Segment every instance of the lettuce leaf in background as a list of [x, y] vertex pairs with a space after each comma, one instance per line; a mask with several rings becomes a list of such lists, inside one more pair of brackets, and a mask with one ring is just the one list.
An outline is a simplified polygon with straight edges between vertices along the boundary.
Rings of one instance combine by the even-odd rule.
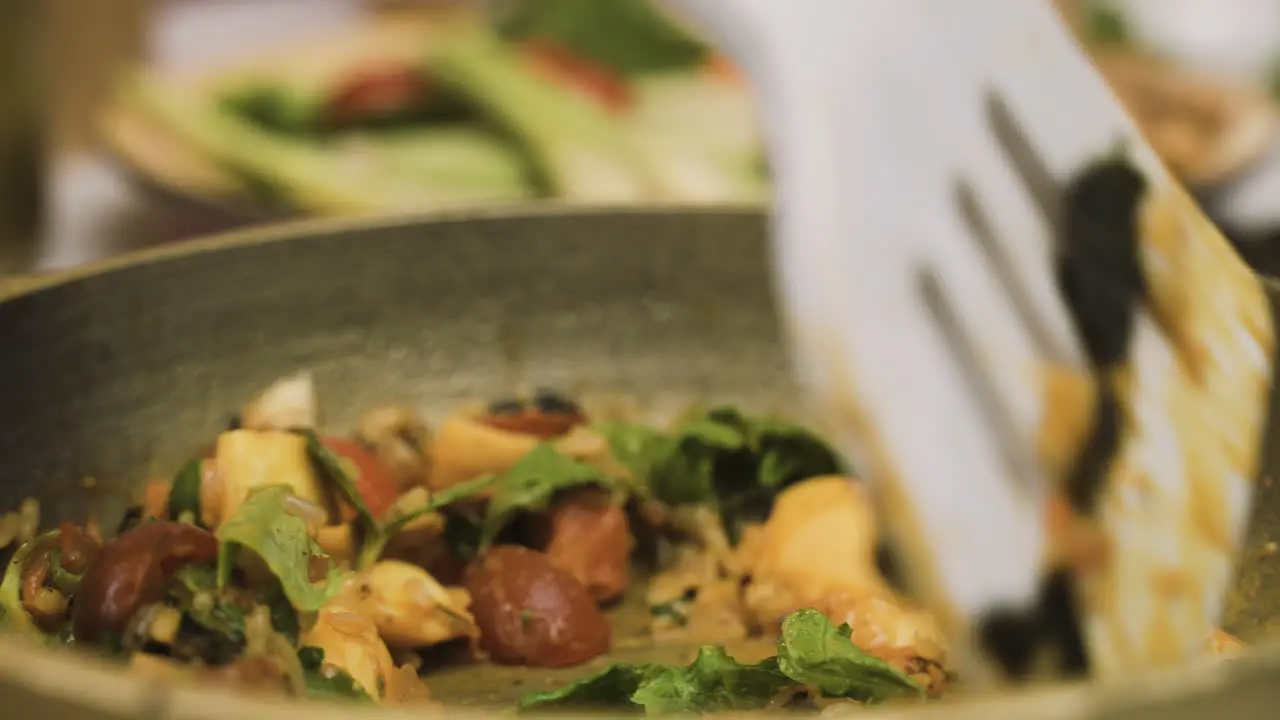
[[646, 0], [518, 0], [509, 3], [496, 24], [500, 34], [510, 40], [539, 39], [553, 41], [625, 78], [654, 72], [694, 68], [703, 65], [712, 54], [708, 45], [667, 20]]
[[[339, 141], [317, 142], [310, 136], [295, 137], [262, 128], [213, 101], [140, 78], [128, 89], [131, 99], [139, 109], [166, 126], [195, 149], [291, 205], [319, 214], [354, 214], [411, 209], [422, 211], [459, 204], [524, 200], [534, 195], [523, 156], [500, 136], [476, 129], [429, 125], [404, 131], [384, 140], [381, 133], [355, 136], [357, 144], [342, 144], [353, 135], [345, 132]], [[445, 144], [448, 152], [436, 152]]]

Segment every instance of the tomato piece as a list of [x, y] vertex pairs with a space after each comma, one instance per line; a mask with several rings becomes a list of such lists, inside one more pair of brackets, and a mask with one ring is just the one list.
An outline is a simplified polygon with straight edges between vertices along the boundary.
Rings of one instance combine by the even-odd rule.
[[545, 77], [573, 90], [614, 113], [623, 113], [631, 107], [633, 100], [631, 89], [624, 79], [563, 45], [543, 39], [530, 39], [521, 43], [521, 51], [529, 66]]
[[352, 74], [334, 90], [324, 111], [326, 121], [331, 125], [347, 125], [364, 120], [385, 117], [406, 111], [421, 104], [427, 99], [430, 89], [428, 82], [421, 72], [410, 66], [391, 65], [364, 69]]
[[[386, 468], [373, 453], [356, 442], [342, 437], [330, 436], [322, 438], [322, 444], [348, 466], [348, 470], [352, 472], [356, 488], [374, 516], [380, 518], [391, 506], [399, 496], [399, 490]], [[354, 510], [344, 504], [343, 511], [343, 519], [349, 521], [354, 518]]]

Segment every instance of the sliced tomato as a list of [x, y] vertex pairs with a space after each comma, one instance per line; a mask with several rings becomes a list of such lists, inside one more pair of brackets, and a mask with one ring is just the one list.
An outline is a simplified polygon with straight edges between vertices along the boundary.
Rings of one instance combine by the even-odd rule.
[[[322, 443], [330, 452], [339, 457], [353, 474], [356, 488], [374, 516], [380, 518], [388, 510], [398, 497], [399, 491], [391, 476], [375, 455], [359, 444], [346, 438], [334, 436], [322, 437]], [[344, 503], [342, 511], [344, 521], [354, 520], [354, 510]]]
[[544, 76], [594, 101], [613, 113], [624, 113], [631, 107], [633, 100], [631, 89], [626, 81], [606, 68], [562, 45], [545, 39], [529, 39], [521, 43], [521, 50], [530, 67]]
[[352, 74], [335, 88], [325, 109], [325, 120], [332, 125], [347, 125], [363, 120], [381, 118], [407, 111], [422, 104], [428, 99], [430, 87], [423, 73], [411, 66], [401, 65], [365, 68]]

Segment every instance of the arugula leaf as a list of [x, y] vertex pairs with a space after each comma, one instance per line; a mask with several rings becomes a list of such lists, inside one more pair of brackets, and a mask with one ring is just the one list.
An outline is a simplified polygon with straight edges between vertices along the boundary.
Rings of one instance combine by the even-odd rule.
[[667, 20], [645, 0], [541, 0], [517, 3], [513, 12], [499, 23], [499, 32], [511, 39], [549, 39], [619, 75], [630, 76], [657, 71], [698, 67], [706, 62], [710, 54], [707, 45]]
[[814, 687], [825, 695], [873, 703], [897, 697], [924, 698], [924, 690], [910, 678], [854, 646], [849, 626], [836, 627], [817, 610], [807, 609], [792, 613], [783, 623], [776, 656], [753, 664], [743, 664], [729, 656], [721, 646], [703, 646], [690, 666], [676, 667], [659, 664], [616, 664], [555, 690], [525, 693], [517, 702], [517, 712], [591, 709], [664, 715], [683, 713], [712, 713], [763, 708], [787, 688]]
[[30, 637], [46, 641], [50, 637], [37, 628], [21, 601], [21, 590], [22, 576], [28, 561], [36, 550], [45, 547], [60, 535], [60, 531], [55, 529], [37, 536], [19, 547], [10, 559], [0, 584], [0, 626], [6, 626]]
[[653, 663], [641, 664], [616, 664], [562, 688], [549, 691], [527, 693], [518, 700], [517, 712], [583, 709], [640, 712], [657, 715], [684, 713], [704, 713], [756, 709], [766, 706], [781, 690], [797, 684], [779, 671], [776, 660], [771, 658], [755, 664], [743, 664], [730, 657], [721, 646], [703, 646], [694, 661], [688, 666], [676, 667]]
[[426, 504], [382, 526], [376, 536], [366, 541], [360, 552], [357, 562], [357, 567], [367, 567], [379, 559], [388, 542], [411, 523], [421, 517], [478, 494], [492, 486], [497, 478], [491, 475], [487, 475], [451, 487], [432, 495]]
[[561, 454], [551, 445], [543, 443], [536, 446], [493, 483], [493, 489], [481, 530], [481, 545], [486, 546], [494, 542], [509, 522], [522, 512], [534, 512], [548, 508], [557, 493], [570, 488], [593, 484], [612, 487], [614, 481], [603, 477], [599, 470]]
[[341, 700], [372, 703], [373, 699], [360, 684], [347, 672], [333, 665], [324, 665], [324, 650], [317, 647], [304, 646], [298, 650], [298, 656], [301, 664], [308, 697], [316, 699]]
[[758, 709], [767, 705], [779, 692], [796, 683], [781, 672], [776, 659], [772, 658], [750, 665], [740, 663], [728, 655], [722, 647], [703, 646], [692, 664], [683, 668], [664, 668], [649, 675], [632, 696], [630, 701], [645, 708], [647, 714], [704, 713]]
[[310, 562], [312, 557], [329, 558], [309, 535], [305, 520], [286, 511], [285, 499], [291, 494], [289, 486], [266, 486], [254, 490], [232, 516], [219, 527], [217, 534], [220, 544], [217, 567], [217, 584], [220, 590], [227, 586], [238, 549], [245, 548], [257, 554], [280, 583], [282, 590], [292, 606], [302, 612], [316, 612], [339, 590], [346, 576], [330, 562], [324, 580], [314, 584], [310, 578]]
[[516, 708], [517, 712], [540, 711], [551, 711], [563, 709], [594, 709], [637, 712], [643, 709], [631, 701], [631, 697], [639, 690], [649, 676], [662, 670], [663, 666], [656, 664], [614, 664], [592, 675], [580, 679], [568, 685], [553, 690], [526, 693], [518, 699]]
[[854, 645], [851, 640], [851, 628], [846, 624], [836, 627], [826, 616], [814, 609], [804, 609], [791, 614], [784, 620], [778, 643], [777, 664], [782, 673], [799, 683], [817, 687], [827, 696], [848, 698], [868, 703], [873, 703], [900, 696], [924, 697], [924, 690], [907, 676]]
[[309, 459], [320, 478], [334, 486], [345, 501], [355, 509], [357, 516], [355, 526], [357, 547], [381, 536], [381, 526], [358, 489], [355, 480], [348, 475], [341, 462], [323, 443], [319, 437], [312, 429], [298, 430], [306, 439], [306, 448]]
[[189, 513], [192, 519], [192, 524], [202, 527], [201, 519], [202, 509], [200, 496], [202, 484], [202, 460], [198, 458], [193, 458], [182, 466], [176, 475], [170, 490], [168, 502], [168, 516], [175, 521], [180, 521], [184, 514]]

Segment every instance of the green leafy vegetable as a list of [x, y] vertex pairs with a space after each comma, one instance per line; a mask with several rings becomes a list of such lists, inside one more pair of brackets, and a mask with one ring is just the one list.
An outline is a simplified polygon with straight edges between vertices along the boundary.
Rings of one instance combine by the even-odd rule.
[[903, 696], [923, 697], [924, 691], [918, 684], [883, 661], [863, 651], [851, 642], [851, 629], [847, 624], [836, 627], [822, 614], [813, 608], [794, 612], [784, 620], [778, 643], [777, 663], [781, 671], [799, 683], [819, 688], [825, 695], [852, 699], [869, 703], [879, 702], [889, 698]]
[[707, 45], [685, 32], [657, 12], [647, 0], [541, 0], [517, 3], [513, 12], [500, 23], [500, 30], [508, 38], [550, 40], [620, 75], [629, 76], [664, 70], [685, 69], [702, 65], [710, 55]]
[[570, 488], [593, 484], [610, 487], [612, 483], [598, 469], [565, 456], [548, 444], [540, 444], [524, 456], [493, 484], [493, 490], [482, 526], [481, 543], [487, 545], [493, 542], [512, 519], [520, 512], [534, 512], [548, 508], [557, 493]]
[[1110, 2], [1102, 2], [1096, 1], [1088, 3], [1085, 16], [1085, 32], [1087, 37], [1096, 43], [1110, 45], [1122, 45], [1129, 44], [1133, 39], [1127, 20], [1122, 10]]
[[517, 709], [521, 711], [540, 711], [574, 709], [597, 709], [643, 711], [650, 714], [704, 713], [756, 709], [766, 706], [781, 690], [797, 684], [779, 671], [776, 660], [771, 658], [756, 664], [743, 664], [733, 659], [721, 647], [703, 646], [690, 666], [674, 667], [657, 664], [617, 664], [560, 689], [526, 694], [518, 702]]
[[638, 481], [644, 482], [648, 494], [669, 505], [709, 504], [716, 507], [731, 534], [742, 521], [760, 520], [767, 514], [774, 496], [786, 485], [812, 476], [848, 473], [847, 464], [825, 441], [799, 425], [761, 417], [751, 417], [731, 408], [717, 408], [690, 416], [668, 433], [629, 423], [605, 423], [596, 428], [608, 439], [613, 454]]
[[378, 560], [390, 539], [403, 530], [412, 522], [423, 516], [440, 510], [459, 501], [475, 496], [493, 485], [496, 480], [495, 476], [484, 476], [454, 486], [432, 495], [426, 504], [389, 522], [380, 528], [375, 536], [365, 541], [358, 558], [357, 567], [367, 567]]
[[692, 664], [683, 668], [666, 667], [650, 674], [631, 697], [632, 702], [643, 707], [648, 714], [705, 713], [759, 709], [771, 702], [780, 692], [796, 683], [779, 671], [778, 662], [772, 658], [750, 665], [740, 663], [732, 658], [720, 647], [703, 646]]
[[11, 557], [0, 585], [0, 625], [8, 627], [30, 637], [45, 640], [49, 637], [36, 627], [26, 609], [22, 606], [21, 595], [22, 576], [28, 561], [36, 550], [46, 547], [59, 536], [60, 531], [53, 530], [36, 537], [20, 546]]
[[580, 96], [574, 89], [550, 81], [530, 69], [512, 47], [491, 33], [479, 29], [454, 36], [432, 56], [431, 71], [441, 82], [469, 100], [528, 154], [545, 190], [564, 200], [628, 200], [668, 188], [625, 125], [597, 104]]
[[376, 536], [380, 531], [380, 524], [358, 489], [355, 480], [348, 475], [339, 459], [325, 446], [317, 434], [311, 430], [301, 430], [301, 434], [305, 437], [307, 454], [318, 475], [325, 481], [334, 486], [345, 501], [349, 503], [357, 512], [357, 527], [368, 537]]
[[721, 647], [703, 646], [693, 663], [682, 668], [655, 664], [617, 664], [558, 689], [524, 694], [517, 703], [517, 711], [602, 710], [639, 712], [651, 714], [708, 713], [763, 708], [789, 688], [813, 688], [827, 696], [874, 703], [898, 697], [923, 697], [923, 689], [908, 677], [856, 647], [850, 639], [851, 632], [847, 625], [838, 628], [819, 612], [811, 609], [795, 612], [784, 621], [776, 656], [754, 664], [743, 664], [733, 659]]
[[373, 700], [363, 687], [349, 674], [336, 666], [324, 663], [324, 652], [322, 648], [305, 646], [299, 649], [298, 655], [302, 668], [308, 697], [325, 700], [342, 700], [371, 703]]
[[202, 459], [194, 458], [183, 465], [175, 477], [170, 490], [168, 504], [168, 517], [178, 522], [189, 514], [191, 524], [201, 526], [201, 513]]
[[313, 583], [310, 576], [312, 557], [329, 558], [309, 536], [305, 520], [286, 511], [286, 498], [291, 494], [288, 486], [267, 486], [253, 491], [235, 513], [220, 526], [217, 532], [220, 543], [218, 562], [218, 588], [225, 588], [229, 581], [239, 548], [245, 548], [256, 554], [279, 581], [283, 591], [292, 606], [302, 612], [315, 612], [339, 590], [345, 576], [329, 561], [325, 579]]
[[243, 642], [245, 614], [240, 608], [224, 599], [219, 590], [216, 570], [205, 566], [187, 565], [175, 575], [168, 594], [178, 607], [197, 624], [206, 629]]
[[526, 693], [517, 702], [517, 711], [552, 711], [566, 709], [592, 709], [641, 711], [642, 707], [631, 701], [631, 697], [639, 690], [649, 676], [661, 670], [664, 666], [653, 664], [615, 664], [563, 687], [548, 691]]

